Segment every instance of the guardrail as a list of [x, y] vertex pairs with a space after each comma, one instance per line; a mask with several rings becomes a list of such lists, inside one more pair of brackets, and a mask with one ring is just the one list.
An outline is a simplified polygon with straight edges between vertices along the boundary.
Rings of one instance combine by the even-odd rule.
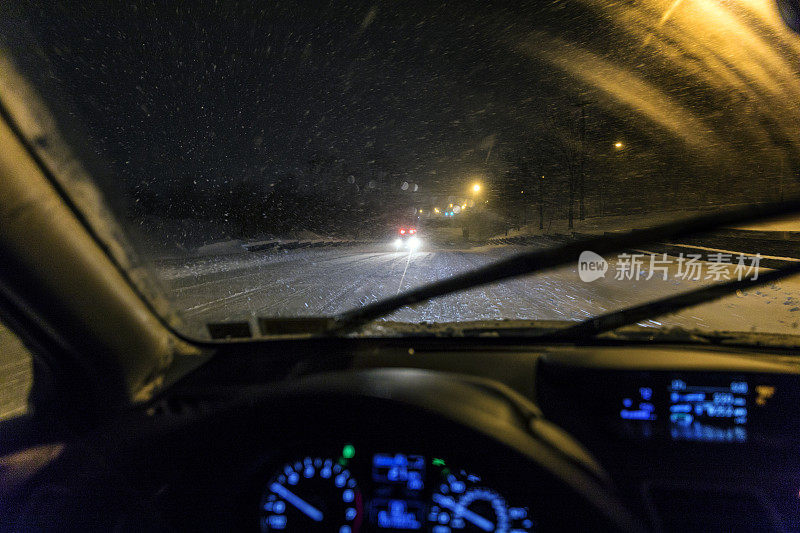
[[795, 264], [800, 260], [800, 232], [784, 231], [772, 231], [724, 229], [713, 233], [684, 238], [677, 242], [659, 243], [653, 247], [655, 252], [673, 255], [696, 253], [707, 253], [709, 249], [742, 254], [749, 256], [760, 255], [760, 265], [767, 268], [779, 268]]
[[[710, 250], [720, 250], [737, 254], [742, 253], [749, 257], [760, 253], [760, 265], [767, 268], [779, 268], [800, 262], [800, 232], [788, 231], [774, 231], [726, 229], [716, 232], [683, 239], [678, 242], [655, 243], [646, 247], [647, 251], [675, 256], [700, 253], [704, 255]], [[487, 244], [500, 245], [539, 246], [555, 245], [571, 240], [598, 236], [597, 234], [575, 233], [569, 234], [539, 235], [523, 235], [490, 239]], [[603, 232], [608, 235], [617, 232]]]

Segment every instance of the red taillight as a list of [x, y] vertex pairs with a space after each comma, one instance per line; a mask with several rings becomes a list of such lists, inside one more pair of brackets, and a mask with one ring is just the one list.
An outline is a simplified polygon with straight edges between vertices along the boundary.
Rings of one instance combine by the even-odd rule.
[[405, 229], [400, 229], [400, 234], [403, 235], [407, 232], [406, 231]]
[[409, 233], [411, 234], [415, 234], [416, 233], [416, 229], [409, 229]]

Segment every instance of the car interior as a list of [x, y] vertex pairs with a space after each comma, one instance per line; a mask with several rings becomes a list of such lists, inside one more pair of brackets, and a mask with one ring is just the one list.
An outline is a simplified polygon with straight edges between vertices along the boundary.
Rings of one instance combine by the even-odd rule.
[[[501, 530], [797, 530], [800, 482], [794, 440], [800, 428], [791, 408], [800, 393], [797, 363], [786, 349], [732, 349], [719, 342], [703, 347], [604, 342], [599, 345], [543, 345], [516, 339], [393, 339], [320, 338], [222, 343], [191, 343], [177, 336], [152, 312], [82, 224], [6, 121], [2, 127], [3, 245], [3, 316], [35, 354], [30, 416], [3, 422], [3, 527], [9, 530], [108, 529], [255, 530], [278, 514], [265, 508], [264, 487], [287, 470], [335, 468], [348, 474], [343, 486], [318, 480], [311, 488], [332, 513], [339, 505], [341, 515], [316, 523], [295, 509], [296, 530], [331, 530], [333, 523], [356, 530], [403, 530], [415, 516], [423, 528], [438, 532], [457, 516], [451, 495], [458, 489], [472, 491], [494, 515]], [[686, 429], [666, 414], [709, 391], [724, 391], [733, 407], [728, 424]], [[347, 521], [342, 494], [348, 487], [359, 490], [357, 516]], [[404, 483], [379, 474], [379, 458], [402, 470]], [[417, 473], [420, 487], [409, 491], [408, 475]], [[364, 504], [384, 499], [364, 515]], [[746, 424], [732, 424], [732, 417], [746, 417]], [[489, 524], [464, 522], [466, 530]]]
[[[113, 247], [116, 227], [102, 214], [94, 185], [81, 182], [76, 195], [61, 176], [75, 169], [45, 149], [55, 143], [25, 84], [3, 62], [0, 125], [0, 321], [21, 340], [32, 359], [32, 385], [25, 414], [0, 421], [0, 531], [329, 531], [341, 533], [384, 531], [505, 531], [800, 531], [800, 414], [800, 372], [796, 347], [717, 336], [658, 339], [597, 334], [641, 320], [638, 314], [599, 325], [590, 335], [456, 335], [363, 336], [346, 334], [386, 313], [385, 308], [367, 308], [345, 316], [333, 326], [322, 320], [310, 334], [287, 328], [270, 337], [243, 338], [235, 321], [219, 324], [213, 339], [203, 341], [177, 332], [163, 301], [147, 293], [146, 272]], [[548, 255], [528, 255], [501, 271], [475, 273], [478, 279], [511, 277], [569, 261], [580, 249], [627, 250], [659, 233], [645, 233], [590, 247], [576, 242]], [[793, 199], [747, 212], [753, 220], [800, 210], [800, 203]], [[440, 285], [434, 292], [399, 296], [388, 306], [396, 309], [454, 289]], [[683, 234], [718, 223], [709, 217], [689, 224], [666, 226], [662, 234]], [[778, 271], [776, 279], [797, 271], [793, 267]]]

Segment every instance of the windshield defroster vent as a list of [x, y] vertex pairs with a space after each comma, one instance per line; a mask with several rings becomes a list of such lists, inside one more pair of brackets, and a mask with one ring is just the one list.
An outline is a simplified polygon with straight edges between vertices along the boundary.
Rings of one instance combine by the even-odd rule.
[[212, 339], [216, 340], [220, 340], [238, 338], [252, 338], [252, 331], [249, 322], [230, 322], [228, 323], [211, 323], [207, 324], [208, 331]]

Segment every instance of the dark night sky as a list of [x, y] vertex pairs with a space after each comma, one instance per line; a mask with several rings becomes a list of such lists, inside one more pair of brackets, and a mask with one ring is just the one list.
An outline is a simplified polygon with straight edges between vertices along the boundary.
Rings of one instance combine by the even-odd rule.
[[[629, 172], [655, 184], [672, 179], [694, 180], [698, 189], [709, 187], [697, 174], [698, 167], [724, 177], [721, 188], [746, 192], [756, 171], [764, 180], [782, 157], [789, 168], [796, 164], [800, 134], [798, 64], [800, 45], [764, 13], [727, 5], [708, 28], [685, 4], [661, 23], [671, 2], [648, 1], [635, 4], [587, 1], [518, 3], [504, 2], [350, 2], [312, 3], [223, 2], [201, 6], [100, 2], [78, 8], [32, 5], [21, 16], [38, 46], [14, 45], [13, 54], [45, 92], [62, 97], [65, 108], [74, 109], [93, 146], [128, 189], [143, 181], [169, 192], [175, 183], [214, 188], [246, 175], [269, 179], [278, 173], [305, 166], [313, 157], [340, 157], [360, 180], [372, 167], [395, 172], [435, 192], [457, 189], [473, 173], [496, 173], [505, 155], [524, 145], [547, 155], [552, 128], [574, 129], [575, 103], [588, 100], [587, 136], [601, 158], [618, 137], [630, 145]], [[489, 147], [496, 153], [487, 161]]]

